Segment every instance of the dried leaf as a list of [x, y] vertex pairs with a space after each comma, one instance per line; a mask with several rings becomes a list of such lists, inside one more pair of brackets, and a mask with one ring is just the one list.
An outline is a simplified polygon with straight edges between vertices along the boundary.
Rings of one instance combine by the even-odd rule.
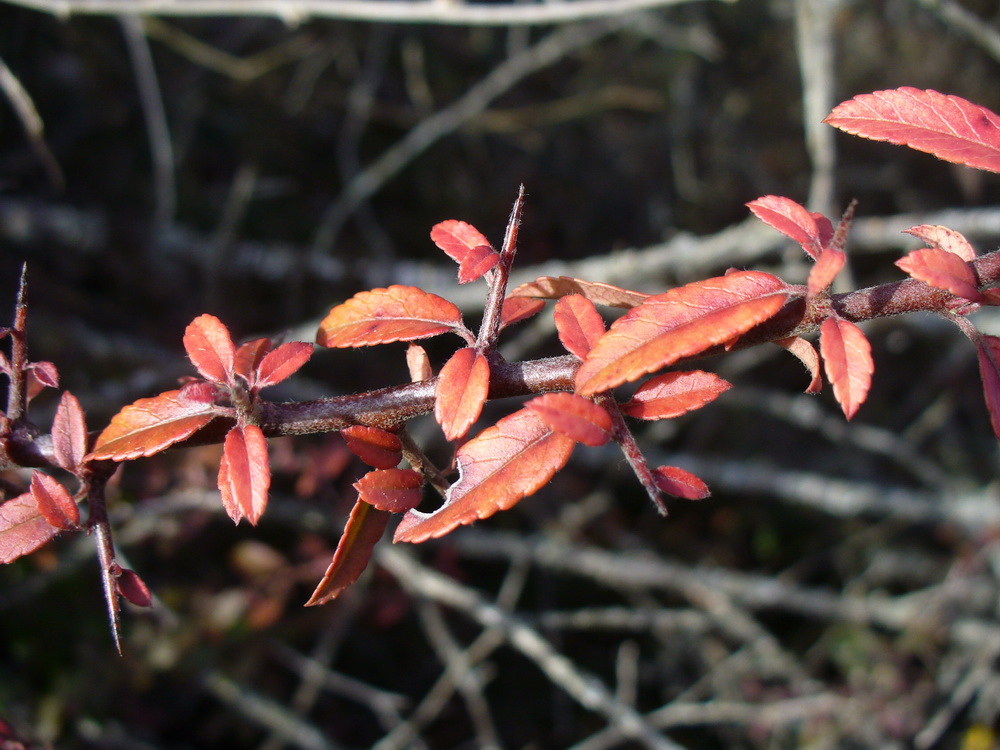
[[709, 488], [698, 476], [678, 467], [661, 466], [653, 469], [653, 477], [657, 487], [662, 491], [677, 497], [694, 500], [705, 499], [711, 495]]
[[52, 526], [60, 530], [72, 530], [78, 528], [80, 517], [78, 506], [67, 490], [54, 478], [35, 469], [32, 474], [30, 491], [36, 502], [40, 513]]
[[732, 387], [730, 383], [713, 373], [701, 371], [685, 371], [683, 372], [671, 372], [651, 379], [638, 388], [630, 401], [621, 406], [622, 412], [631, 417], [648, 420], [673, 418], [702, 407]]
[[822, 382], [819, 356], [812, 344], [801, 337], [791, 337], [786, 339], [776, 340], [774, 343], [784, 348], [798, 358], [806, 368], [811, 378], [810, 384], [804, 391], [808, 394], [815, 394], [820, 392], [822, 388]]
[[419, 505], [422, 497], [423, 475], [411, 469], [393, 469], [371, 471], [354, 484], [359, 493], [359, 498], [381, 510], [393, 513], [404, 513]]
[[366, 463], [377, 469], [390, 469], [396, 467], [402, 459], [400, 438], [394, 434], [377, 428], [359, 425], [354, 425], [341, 431], [348, 448]]
[[444, 506], [429, 514], [411, 510], [405, 516], [395, 532], [395, 541], [418, 542], [444, 535], [458, 526], [488, 517], [500, 510], [506, 510], [547, 483], [556, 472], [564, 466], [572, 451], [574, 444], [573, 439], [553, 431], [536, 413], [523, 409], [502, 419], [495, 425], [488, 428], [460, 448], [455, 455], [460, 477], [449, 489]]
[[[985, 399], [991, 422], [995, 435], [1000, 439], [1000, 338], [988, 335], [981, 335], [977, 342], [978, 358]], [[6, 506], [0, 506], [1, 511]]]
[[0, 563], [8, 563], [37, 549], [49, 541], [59, 533], [59, 529], [53, 526], [41, 515], [35, 498], [30, 491], [0, 504]]
[[266, 438], [260, 428], [254, 425], [237, 425], [227, 435], [219, 471], [218, 483], [224, 508], [236, 524], [245, 516], [252, 525], [256, 525], [266, 507], [270, 482], [270, 471]]
[[458, 273], [458, 283], [463, 285], [477, 280], [493, 269], [500, 261], [500, 255], [487, 244], [472, 247], [462, 261]]
[[929, 153], [947, 161], [993, 172], [1000, 172], [1000, 117], [987, 109], [956, 96], [945, 95], [933, 90], [919, 90], [910, 86], [858, 96], [837, 106], [824, 121], [846, 132], [873, 140], [886, 141]]
[[355, 347], [421, 339], [463, 328], [460, 311], [454, 304], [438, 296], [410, 286], [395, 285], [388, 288], [362, 292], [332, 310], [320, 324], [317, 340], [318, 345], [329, 347]]
[[576, 378], [577, 390], [581, 395], [590, 395], [604, 391], [687, 357], [698, 354], [716, 345], [729, 342], [775, 314], [781, 309], [789, 292], [785, 282], [770, 274], [752, 271], [741, 271], [686, 285], [650, 298], [618, 319], [590, 352], [578, 371]]
[[868, 395], [874, 366], [871, 355], [871, 346], [861, 329], [853, 323], [837, 317], [829, 317], [821, 325], [820, 348], [827, 378], [833, 387], [835, 397], [848, 420], [852, 418]]
[[822, 217], [826, 223], [822, 224], [817, 223], [816, 215], [810, 212], [803, 206], [789, 198], [773, 195], [767, 195], [746, 204], [761, 221], [800, 244], [804, 251], [814, 259], [818, 259], [824, 247], [823, 235], [832, 236], [832, 228], [829, 221]]
[[557, 299], [572, 294], [579, 294], [595, 304], [629, 309], [648, 299], [650, 295], [625, 289], [603, 282], [593, 282], [565, 276], [557, 277], [546, 276], [520, 285], [510, 293], [510, 297], [534, 297], [546, 299]]
[[508, 297], [504, 300], [501, 312], [501, 320], [500, 327], [501, 329], [522, 321], [533, 316], [543, 309], [545, 304], [543, 300], [521, 297]]
[[153, 603], [152, 595], [147, 585], [135, 571], [122, 567], [116, 581], [117, 591], [121, 596], [134, 605], [142, 607], [151, 607]]
[[313, 354], [314, 348], [312, 344], [297, 341], [283, 344], [265, 355], [256, 370], [256, 376], [253, 384], [258, 388], [269, 387], [285, 380], [307, 363]]
[[235, 348], [227, 328], [216, 316], [203, 314], [193, 320], [187, 327], [184, 335], [183, 342], [189, 358], [199, 373], [208, 380], [232, 385], [235, 359]]
[[960, 232], [941, 225], [918, 225], [903, 231], [926, 242], [933, 247], [955, 254], [963, 260], [969, 262], [975, 260], [976, 256], [975, 250], [969, 242]]
[[354, 506], [331, 562], [322, 580], [304, 606], [313, 606], [323, 604], [335, 598], [358, 579], [367, 566], [376, 543], [381, 539], [391, 514], [380, 510], [359, 499]]
[[53, 450], [55, 461], [59, 466], [73, 473], [78, 471], [87, 452], [88, 436], [84, 413], [78, 400], [67, 390], [62, 396], [54, 418], [52, 430]]
[[84, 460], [109, 460], [120, 461], [153, 455], [178, 442], [185, 440], [210, 422], [219, 410], [212, 404], [185, 398], [180, 390], [167, 391], [153, 398], [141, 399], [121, 410], [97, 439], [94, 449]]
[[490, 248], [490, 244], [486, 237], [471, 225], [463, 221], [453, 220], [446, 220], [432, 227], [430, 234], [432, 241], [451, 258], [461, 265], [472, 251], [483, 246]]
[[928, 248], [912, 252], [896, 261], [896, 265], [912, 277], [932, 286], [939, 288], [973, 302], [980, 302], [983, 296], [979, 291], [975, 274], [967, 262], [954, 253], [936, 248]]
[[434, 415], [448, 440], [455, 440], [463, 436], [477, 419], [488, 396], [490, 373], [488, 362], [484, 356], [473, 348], [464, 348], [455, 352], [441, 370], [436, 386]]
[[568, 393], [550, 393], [532, 399], [525, 403], [525, 407], [533, 411], [553, 430], [571, 438], [576, 442], [595, 447], [606, 444], [611, 439], [612, 421], [608, 411], [586, 398]]
[[429, 378], [433, 376], [433, 371], [426, 351], [421, 345], [410, 343], [407, 349], [406, 360], [411, 382], [418, 382]]
[[846, 262], [846, 254], [839, 250], [828, 248], [821, 251], [818, 256], [815, 264], [810, 271], [807, 283], [807, 292], [809, 296], [814, 296], [829, 288], [837, 275], [842, 269]]
[[560, 342], [567, 350], [581, 359], [585, 359], [587, 355], [606, 331], [604, 320], [592, 302], [578, 293], [562, 297], [557, 301], [553, 315]]

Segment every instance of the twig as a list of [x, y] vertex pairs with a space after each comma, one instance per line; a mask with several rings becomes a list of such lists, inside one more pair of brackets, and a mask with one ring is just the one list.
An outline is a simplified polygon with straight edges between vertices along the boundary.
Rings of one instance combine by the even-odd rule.
[[7, 98], [19, 119], [33, 149], [40, 160], [53, 187], [60, 192], [64, 186], [65, 178], [57, 160], [45, 141], [44, 132], [44, 123], [27, 91], [0, 56], [0, 89]]
[[965, 35], [977, 44], [996, 60], [1000, 61], [1000, 31], [983, 20], [953, 0], [914, 0], [920, 5], [933, 13], [953, 29]]

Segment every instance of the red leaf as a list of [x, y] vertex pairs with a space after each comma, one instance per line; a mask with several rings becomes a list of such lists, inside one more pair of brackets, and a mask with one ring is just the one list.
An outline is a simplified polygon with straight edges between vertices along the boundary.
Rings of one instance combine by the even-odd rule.
[[800, 244], [804, 251], [814, 259], [818, 258], [824, 247], [823, 235], [832, 236], [832, 228], [829, 221], [824, 218], [825, 224], [819, 224], [815, 215], [798, 203], [786, 197], [767, 195], [746, 204], [760, 220]]
[[839, 250], [828, 248], [820, 252], [809, 274], [807, 285], [807, 292], [809, 296], [814, 296], [825, 290], [829, 289], [835, 277], [845, 265], [846, 259], [845, 253]]
[[212, 404], [185, 398], [180, 390], [167, 391], [153, 398], [141, 399], [121, 410], [97, 439], [94, 449], [84, 460], [111, 460], [120, 461], [153, 455], [176, 443], [184, 440], [209, 423], [217, 414], [217, 408]]
[[51, 362], [44, 361], [31, 363], [26, 367], [27, 373], [26, 397], [29, 402], [43, 390], [46, 388], [57, 388], [59, 383], [59, 376], [56, 366]]
[[732, 387], [730, 383], [712, 373], [701, 371], [688, 371], [686, 372], [672, 372], [651, 379], [638, 388], [631, 400], [620, 407], [624, 413], [631, 417], [648, 420], [672, 418], [702, 407]]
[[653, 469], [653, 476], [657, 487], [664, 492], [677, 497], [694, 500], [704, 499], [711, 495], [709, 488], [699, 477], [683, 469], [676, 467], [661, 466]]
[[786, 339], [776, 340], [774, 343], [784, 348], [798, 358], [806, 368], [811, 378], [811, 382], [804, 392], [808, 394], [815, 394], [820, 392], [822, 388], [822, 382], [819, 356], [812, 344], [800, 337], [791, 337]]
[[606, 330], [604, 321], [592, 302], [578, 293], [561, 297], [555, 305], [554, 320], [560, 341], [567, 350], [581, 359], [585, 359], [588, 353], [604, 334]]
[[933, 247], [955, 254], [963, 260], [969, 262], [975, 260], [976, 256], [975, 250], [965, 237], [957, 231], [941, 225], [919, 225], [903, 231], [926, 242]]
[[470, 249], [461, 262], [458, 273], [458, 284], [465, 284], [479, 279], [496, 266], [500, 260], [500, 255], [487, 244], [483, 244]]
[[254, 425], [237, 425], [227, 434], [218, 479], [218, 483], [224, 508], [236, 524], [245, 516], [252, 525], [256, 525], [266, 507], [270, 482], [270, 471], [266, 438], [260, 428]]
[[482, 247], [490, 248], [490, 244], [486, 237], [471, 225], [463, 221], [453, 220], [446, 220], [434, 226], [430, 234], [432, 241], [442, 250], [458, 263], [462, 264], [473, 250]]
[[650, 295], [621, 288], [607, 283], [587, 281], [570, 277], [539, 277], [535, 281], [521, 284], [510, 293], [510, 297], [534, 297], [548, 299], [557, 299], [572, 294], [578, 294], [598, 305], [625, 308], [632, 308], [647, 299]]
[[392, 513], [404, 513], [416, 507], [421, 502], [424, 478], [422, 474], [411, 469], [392, 469], [371, 471], [354, 484], [359, 493], [360, 498], [380, 510]]
[[976, 276], [967, 262], [954, 253], [936, 248], [929, 248], [915, 251], [896, 261], [896, 265], [914, 278], [973, 302], [980, 302], [983, 295], [978, 291]]
[[606, 444], [611, 439], [612, 419], [606, 409], [583, 397], [568, 393], [549, 393], [526, 402], [525, 407], [533, 411], [553, 430], [571, 438], [576, 442], [595, 447]]
[[[988, 335], [981, 335], [977, 342], [978, 358], [985, 399], [991, 422], [995, 435], [1000, 439], [1000, 338]], [[1, 510], [6, 506], [0, 506]]]
[[50, 524], [39, 511], [36, 499], [30, 491], [0, 504], [0, 563], [8, 563], [39, 548], [58, 534], [59, 530]]
[[435, 512], [428, 514], [412, 510], [406, 514], [396, 530], [395, 541], [418, 542], [444, 535], [458, 526], [489, 517], [499, 510], [506, 510], [547, 483], [556, 472], [564, 466], [575, 444], [571, 438], [551, 430], [538, 415], [529, 410], [522, 409], [504, 418], [457, 450], [456, 460], [460, 474], [458, 479], [449, 490], [444, 505]]
[[138, 574], [127, 568], [122, 568], [116, 582], [116, 588], [121, 596], [134, 605], [142, 607], [151, 607], [153, 602], [152, 596], [148, 587]]
[[80, 467], [87, 452], [88, 434], [83, 411], [77, 399], [68, 391], [63, 393], [54, 418], [52, 430], [53, 450], [55, 461], [62, 468], [75, 473]]
[[463, 436], [479, 416], [488, 394], [490, 373], [488, 361], [481, 353], [471, 348], [464, 348], [457, 351], [442, 368], [437, 381], [435, 396], [435, 418], [441, 426], [448, 440], [455, 440]]
[[388, 288], [362, 292], [332, 310], [320, 324], [317, 340], [318, 345], [329, 347], [357, 347], [420, 339], [463, 328], [459, 309], [449, 301], [415, 287], [395, 285]]
[[777, 313], [788, 295], [788, 286], [780, 279], [764, 272], [740, 271], [690, 284], [650, 298], [618, 319], [590, 352], [578, 371], [576, 378], [577, 390], [581, 395], [589, 395], [608, 390], [645, 374], [734, 339]]
[[425, 349], [421, 345], [410, 343], [407, 349], [406, 356], [407, 364], [411, 382], [418, 382], [432, 377], [433, 373], [428, 356]]
[[893, 143], [929, 153], [947, 161], [993, 172], [1000, 172], [1000, 117], [987, 109], [956, 96], [945, 95], [933, 90], [919, 90], [910, 86], [858, 96], [837, 106], [824, 121], [846, 132], [866, 138]]
[[314, 348], [312, 344], [301, 342], [288, 342], [269, 352], [264, 356], [256, 370], [256, 376], [254, 384], [257, 388], [265, 388], [276, 384], [288, 378], [306, 364], [313, 354]]
[[235, 373], [243, 378], [249, 385], [255, 381], [255, 373], [263, 358], [271, 349], [272, 342], [267, 338], [258, 338], [240, 345], [236, 350], [233, 369]]
[[871, 357], [871, 347], [863, 332], [855, 324], [837, 317], [829, 317], [821, 325], [820, 350], [823, 358], [826, 375], [833, 387], [835, 396], [848, 420], [852, 418], [866, 398], [870, 387], [874, 364]]
[[60, 530], [70, 530], [78, 528], [80, 518], [78, 506], [65, 488], [54, 478], [36, 470], [32, 474], [30, 491], [36, 502], [40, 513], [50, 525]]
[[319, 584], [305, 606], [313, 606], [323, 604], [335, 598], [356, 581], [367, 566], [375, 546], [383, 534], [391, 514], [380, 510], [359, 499], [354, 506], [331, 562]]
[[377, 428], [359, 425], [355, 425], [341, 430], [348, 448], [366, 463], [377, 469], [391, 469], [397, 466], [402, 459], [401, 442], [397, 435]]
[[501, 329], [529, 318], [536, 314], [543, 308], [545, 303], [541, 300], [522, 297], [512, 297], [505, 298], [502, 306], [500, 327]]
[[183, 342], [189, 358], [201, 375], [208, 380], [222, 383], [231, 384], [234, 371], [235, 348], [227, 328], [219, 319], [212, 315], [203, 314], [193, 320], [186, 329]]

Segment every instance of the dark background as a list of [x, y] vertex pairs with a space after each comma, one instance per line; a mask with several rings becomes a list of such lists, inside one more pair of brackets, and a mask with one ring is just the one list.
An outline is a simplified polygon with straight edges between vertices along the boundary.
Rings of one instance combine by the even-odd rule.
[[[999, 674], [997, 448], [982, 402], [974, 348], [946, 323], [917, 316], [867, 325], [877, 368], [870, 400], [848, 427], [829, 394], [806, 398], [803, 368], [775, 347], [707, 362], [737, 387], [702, 412], [642, 431], [652, 461], [682, 464], [708, 480], [715, 496], [698, 504], [674, 501], [669, 519], [658, 517], [617, 453], [582, 449], [550, 485], [512, 510], [437, 542], [387, 552], [348, 596], [322, 608], [301, 608], [328, 563], [362, 471], [335, 436], [271, 441], [275, 479], [268, 513], [256, 529], [230, 524], [214, 492], [219, 448], [189, 449], [128, 465], [119, 475], [112, 507], [120, 548], [159, 597], [152, 612], [129, 611], [124, 622], [124, 657], [116, 656], [107, 629], [91, 539], [67, 537], [0, 571], [0, 713], [30, 741], [57, 748], [349, 747], [508, 748], [656, 747], [657, 740], [605, 739], [622, 706], [648, 716], [647, 728], [689, 748], [996, 748]], [[804, 138], [801, 64], [817, 51], [795, 40], [801, 2], [689, 2], [649, 12], [639, 25], [606, 34], [514, 83], [379, 183], [325, 246], [319, 229], [355, 176], [502, 65], [554, 32], [553, 27], [500, 29], [307, 20], [292, 26], [269, 18], [148, 19], [138, 45], [152, 54], [153, 87], [128, 42], [128, 26], [115, 18], [51, 15], [0, 3], [0, 56], [28, 92], [44, 122], [49, 166], [4, 98], [0, 105], [0, 302], [12, 307], [21, 263], [28, 262], [32, 358], [53, 361], [98, 430], [126, 403], [170, 388], [191, 370], [180, 347], [183, 328], [199, 312], [216, 313], [240, 339], [262, 334], [309, 338], [329, 306], [367, 287], [408, 282], [460, 300], [470, 323], [483, 290], [454, 287], [454, 268], [428, 240], [430, 226], [448, 217], [471, 221], [498, 244], [519, 183], [529, 192], [517, 264], [527, 278], [555, 271], [654, 292], [739, 264], [803, 278], [801, 252], [746, 221], [745, 202], [772, 192], [806, 202], [812, 169]], [[886, 2], [831, 2], [832, 105], [859, 93], [905, 85], [938, 89], [998, 110], [1000, 15], [992, 2]], [[857, 287], [901, 277], [891, 264], [910, 243], [898, 230], [919, 223], [950, 223], [986, 252], [1000, 237], [997, 178], [944, 164], [924, 154], [837, 135], [832, 213], [859, 199], [851, 272]], [[278, 400], [347, 393], [406, 381], [402, 345], [318, 353], [301, 376], [267, 394]], [[507, 354], [526, 359], [557, 352], [549, 326], [529, 323], [506, 337]], [[417, 420], [413, 433], [444, 464], [449, 455], [433, 422]], [[167, 138], [152, 133], [144, 95], [162, 98]], [[33, 404], [33, 418], [45, 426], [57, 399], [46, 393]], [[978, 18], [976, 39], [953, 18], [956, 7]], [[428, 345], [438, 367], [453, 341]], [[170, 159], [157, 171], [154, 154], [167, 144]], [[981, 327], [1000, 334], [997, 319], [982, 314]], [[514, 405], [489, 406], [494, 419]]]

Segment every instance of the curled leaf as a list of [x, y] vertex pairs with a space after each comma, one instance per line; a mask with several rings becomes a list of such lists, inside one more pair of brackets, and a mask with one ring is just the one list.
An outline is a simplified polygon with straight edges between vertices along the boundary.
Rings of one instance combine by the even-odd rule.
[[958, 231], [939, 225], [918, 225], [903, 231], [926, 242], [933, 247], [955, 254], [963, 260], [969, 262], [975, 260], [976, 254], [974, 249], [967, 239]]
[[959, 255], [937, 248], [927, 248], [912, 252], [896, 261], [896, 265], [912, 277], [932, 286], [942, 289], [972, 302], [980, 302], [983, 298], [978, 288], [976, 276], [971, 267]]
[[788, 198], [774, 195], [767, 195], [745, 204], [761, 221], [800, 244], [804, 251], [814, 259], [818, 259], [825, 245], [833, 234], [831, 223], [824, 217], [810, 212], [802, 205]]
[[354, 425], [341, 431], [348, 448], [366, 463], [377, 469], [390, 469], [396, 467], [402, 459], [401, 442], [397, 435], [378, 428], [359, 425]]
[[604, 321], [592, 302], [578, 293], [562, 297], [557, 301], [553, 315], [555, 324], [560, 341], [567, 350], [582, 360], [596, 344], [606, 331]]
[[606, 410], [589, 399], [569, 393], [549, 393], [527, 401], [525, 407], [535, 412], [552, 429], [571, 438], [576, 442], [595, 447], [606, 444], [611, 439], [612, 419]]
[[59, 529], [50, 524], [40, 513], [36, 499], [30, 491], [0, 503], [0, 563], [8, 563], [37, 549], [49, 541], [59, 533]]
[[186, 328], [183, 340], [184, 346], [190, 360], [200, 374], [207, 380], [231, 384], [233, 378], [236, 351], [227, 327], [215, 315], [203, 314], [194, 319]]
[[603, 282], [593, 282], [565, 276], [557, 277], [544, 276], [520, 285], [510, 293], [510, 297], [534, 297], [546, 299], [556, 299], [573, 294], [579, 294], [597, 305], [625, 308], [635, 307], [651, 295], [625, 289]]
[[832, 386], [836, 400], [841, 406], [846, 418], [850, 420], [867, 397], [874, 367], [871, 355], [871, 346], [861, 329], [849, 321], [836, 317], [829, 317], [821, 325], [820, 350], [823, 358], [826, 375]]
[[448, 440], [455, 440], [463, 436], [479, 416], [488, 394], [489, 388], [490, 371], [488, 362], [483, 355], [473, 348], [464, 348], [457, 351], [442, 368], [436, 385], [434, 414]]
[[418, 382], [432, 377], [433, 373], [426, 350], [421, 345], [410, 343], [407, 349], [406, 356], [406, 360], [411, 382]]
[[791, 337], [773, 342], [785, 349], [798, 358], [806, 368], [811, 378], [810, 384], [804, 391], [808, 394], [815, 394], [820, 392], [822, 388], [822, 381], [819, 355], [811, 343], [800, 337]]
[[224, 508], [236, 524], [245, 516], [252, 525], [256, 525], [266, 507], [270, 482], [270, 470], [266, 437], [256, 425], [237, 425], [227, 435], [219, 470], [218, 483]]
[[386, 469], [371, 471], [354, 484], [359, 493], [359, 498], [381, 510], [394, 513], [404, 513], [416, 507], [421, 501], [424, 478], [422, 474], [410, 469]]
[[670, 372], [651, 379], [638, 388], [630, 401], [621, 406], [623, 414], [636, 418], [647, 420], [673, 418], [699, 408], [712, 401], [731, 387], [731, 384], [713, 373], [701, 371]]

